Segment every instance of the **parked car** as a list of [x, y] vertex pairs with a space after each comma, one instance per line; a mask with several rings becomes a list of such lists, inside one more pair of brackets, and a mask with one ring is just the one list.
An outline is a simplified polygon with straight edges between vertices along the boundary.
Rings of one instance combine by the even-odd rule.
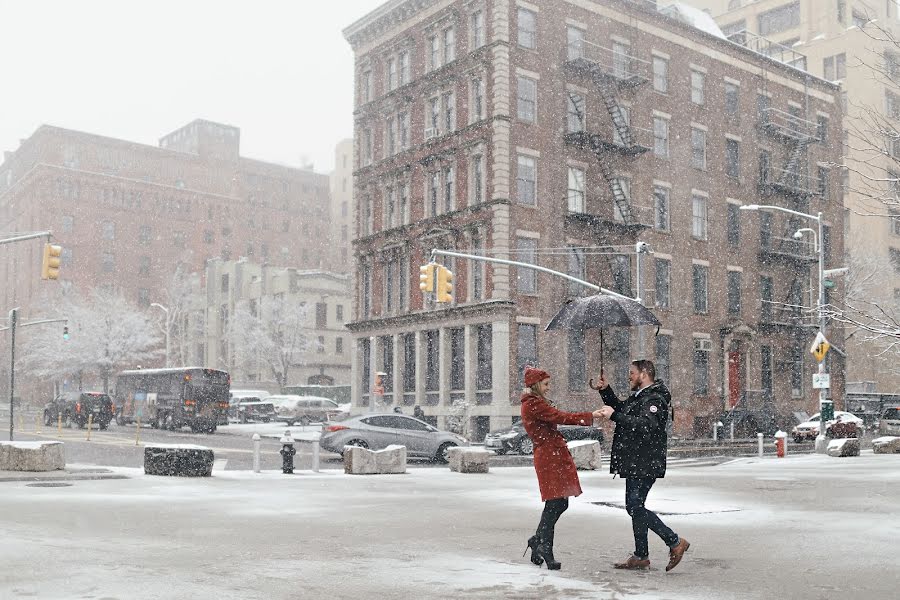
[[[508, 427], [490, 432], [485, 438], [485, 447], [501, 455], [512, 452], [527, 455], [532, 454], [534, 449], [533, 442], [527, 435], [520, 421]], [[604, 440], [603, 431], [597, 427], [570, 425], [559, 425], [557, 428], [567, 442], [575, 440], [596, 440], [602, 444]]]
[[404, 445], [408, 456], [432, 459], [441, 462], [447, 462], [449, 449], [456, 446], [465, 446], [469, 444], [465, 438], [451, 432], [439, 430], [425, 422], [409, 416], [395, 413], [376, 413], [351, 417], [340, 423], [329, 424], [324, 427], [320, 442], [321, 449], [343, 455], [345, 446], [357, 446], [374, 450], [383, 449], [390, 445]]
[[63, 425], [70, 427], [76, 425], [80, 428], [86, 427], [89, 420], [101, 430], [106, 430], [115, 414], [115, 408], [109, 395], [99, 392], [67, 392], [58, 396], [45, 405], [43, 412], [43, 421], [48, 427], [58, 423], [61, 416]]
[[229, 407], [226, 415], [222, 415], [225, 421], [218, 424], [227, 424], [227, 419], [240, 420], [238, 408], [241, 401], [259, 401], [267, 399], [271, 395], [268, 391], [260, 390], [232, 389], [229, 393]]
[[880, 417], [878, 429], [880, 435], [900, 435], [900, 406], [893, 406], [889, 407], [885, 407]]
[[[865, 429], [863, 420], [848, 412], [840, 411], [835, 411], [835, 419], [831, 420], [826, 423], [826, 436], [842, 436], [849, 433], [851, 428], [846, 425], [851, 423], [855, 425], [855, 435], [861, 437], [864, 433]], [[798, 443], [805, 440], [813, 440], [819, 435], [819, 426], [820, 414], [816, 413], [806, 421], [795, 426], [792, 431], [793, 440]], [[837, 422], [837, 428], [833, 427]]]
[[237, 420], [242, 423], [255, 422], [269, 422], [277, 418], [277, 416], [273, 402], [269, 399], [264, 400], [250, 396], [240, 399], [236, 407]]
[[322, 397], [290, 395], [273, 395], [266, 399], [269, 402], [273, 403], [278, 420], [284, 421], [290, 426], [298, 422], [302, 425], [307, 425], [313, 422], [325, 422], [340, 417], [346, 410], [332, 400]]

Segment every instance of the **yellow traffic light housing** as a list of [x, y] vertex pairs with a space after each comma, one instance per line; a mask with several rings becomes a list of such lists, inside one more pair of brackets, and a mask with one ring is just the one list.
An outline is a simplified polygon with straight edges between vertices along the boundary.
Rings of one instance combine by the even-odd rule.
[[420, 266], [420, 281], [419, 288], [424, 293], [429, 293], [434, 291], [435, 280], [434, 275], [435, 269], [439, 266], [433, 262], [426, 265]]
[[61, 261], [62, 246], [47, 243], [44, 245], [42, 262], [41, 277], [44, 280], [57, 280], [59, 276], [59, 269]]
[[453, 273], [448, 268], [439, 265], [437, 269], [436, 296], [436, 301], [439, 303], [452, 303], [453, 299], [452, 291], [453, 293]]

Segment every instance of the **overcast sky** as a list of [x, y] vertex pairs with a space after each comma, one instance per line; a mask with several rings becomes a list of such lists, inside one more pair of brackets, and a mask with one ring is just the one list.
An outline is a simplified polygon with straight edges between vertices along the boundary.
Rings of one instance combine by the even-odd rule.
[[199, 117], [241, 127], [241, 155], [298, 166], [305, 157], [322, 173], [332, 169], [334, 143], [352, 135], [353, 62], [351, 50], [340, 31], [386, 0], [161, 0], [157, 1], [119, 0], [0, 0], [0, 151], [14, 150], [43, 123], [154, 145], [160, 137]]

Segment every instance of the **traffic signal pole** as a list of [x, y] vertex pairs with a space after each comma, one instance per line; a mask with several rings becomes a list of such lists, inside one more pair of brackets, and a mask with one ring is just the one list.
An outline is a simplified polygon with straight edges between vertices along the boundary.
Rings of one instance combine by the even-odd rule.
[[22, 241], [34, 239], [42, 238], [46, 237], [49, 241], [52, 235], [52, 231], [44, 231], [26, 234], [13, 237], [0, 239], [0, 245]]

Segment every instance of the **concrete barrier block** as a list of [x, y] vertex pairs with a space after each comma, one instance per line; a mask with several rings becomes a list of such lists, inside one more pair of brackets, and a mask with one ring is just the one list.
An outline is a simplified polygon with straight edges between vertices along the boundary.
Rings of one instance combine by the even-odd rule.
[[841, 439], [835, 439], [830, 441], [826, 451], [828, 456], [837, 457], [843, 457], [860, 456], [860, 444], [858, 438], [843, 438]]
[[494, 455], [494, 452], [481, 448], [459, 447], [453, 447], [448, 450], [448, 462], [450, 470], [454, 472], [467, 473], [489, 473], [489, 458]]
[[58, 441], [12, 442], [6, 442], [0, 442], [0, 470], [17, 471], [31, 471], [40, 472], [65, 469], [64, 443]]
[[144, 469], [146, 474], [151, 475], [191, 477], [206, 477], [211, 476], [214, 462], [214, 453], [212, 449], [206, 447], [186, 444], [154, 444], [145, 446], [144, 457]]
[[596, 470], [600, 468], [602, 452], [601, 447], [599, 442], [595, 440], [577, 440], [566, 443], [574, 460], [577, 469], [582, 470]]
[[346, 474], [397, 474], [406, 472], [406, 447], [401, 445], [391, 445], [381, 450], [375, 451], [354, 446], [346, 446], [344, 450], [344, 466]]
[[887, 454], [900, 453], [900, 437], [894, 436], [885, 436], [873, 439], [873, 451], [877, 454]]

